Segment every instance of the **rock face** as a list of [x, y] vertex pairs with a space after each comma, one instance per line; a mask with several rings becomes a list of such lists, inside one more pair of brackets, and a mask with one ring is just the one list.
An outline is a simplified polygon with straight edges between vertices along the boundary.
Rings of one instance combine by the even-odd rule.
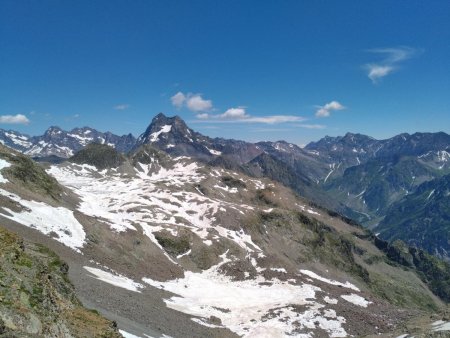
[[24, 241], [0, 226], [0, 337], [121, 337], [114, 323], [100, 316], [97, 312], [84, 308], [77, 299], [72, 285], [67, 277], [68, 265], [62, 261], [52, 252], [45, 247]]
[[249, 161], [262, 152], [256, 145], [248, 142], [207, 137], [190, 129], [180, 117], [167, 117], [160, 112], [153, 120], [145, 132], [138, 137], [135, 148], [143, 144], [150, 144], [154, 147], [175, 156], [189, 156], [202, 161], [207, 162], [215, 159], [218, 157], [224, 157], [239, 165]]

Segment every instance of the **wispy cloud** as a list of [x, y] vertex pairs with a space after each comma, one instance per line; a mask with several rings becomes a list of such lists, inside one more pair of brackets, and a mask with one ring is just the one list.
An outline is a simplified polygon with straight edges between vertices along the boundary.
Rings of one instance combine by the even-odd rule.
[[125, 110], [129, 108], [131, 106], [128, 104], [119, 104], [115, 106], [114, 105], [113, 109], [118, 110]]
[[325, 129], [326, 127], [325, 125], [317, 124], [295, 124], [295, 126], [308, 129]]
[[211, 100], [207, 100], [202, 97], [202, 94], [194, 94], [190, 93], [186, 94], [179, 92], [174, 95], [171, 98], [172, 105], [179, 109], [183, 107], [187, 107], [190, 111], [198, 113], [211, 111], [213, 109], [213, 105]]
[[300, 122], [305, 120], [303, 117], [290, 115], [280, 115], [258, 116], [253, 116], [247, 113], [245, 107], [240, 106], [235, 108], [230, 108], [221, 114], [209, 114], [205, 113], [197, 114], [197, 118], [201, 120], [212, 120], [216, 122], [221, 122], [236, 123], [238, 122], [247, 123], [278, 124], [288, 122]]
[[9, 124], [28, 124], [30, 121], [25, 115], [21, 114], [17, 114], [15, 115], [4, 115], [0, 116], [0, 123]]
[[272, 116], [254, 117], [250, 117], [242, 119], [243, 122], [252, 122], [257, 123], [274, 124], [290, 122], [299, 122], [305, 120], [303, 117], [290, 115], [270, 115]]
[[332, 111], [337, 111], [345, 109], [345, 108], [342, 104], [337, 101], [332, 101], [322, 106], [317, 106], [318, 110], [317, 108], [315, 115], [317, 117], [328, 117], [330, 116]]
[[406, 60], [411, 58], [417, 54], [418, 50], [410, 47], [402, 46], [403, 47], [387, 48], [380, 48], [372, 49], [368, 50], [368, 52], [382, 56], [382, 59], [378, 62], [365, 64], [364, 67], [367, 71], [367, 75], [371, 81], [375, 84], [388, 75], [399, 69], [401, 63]]

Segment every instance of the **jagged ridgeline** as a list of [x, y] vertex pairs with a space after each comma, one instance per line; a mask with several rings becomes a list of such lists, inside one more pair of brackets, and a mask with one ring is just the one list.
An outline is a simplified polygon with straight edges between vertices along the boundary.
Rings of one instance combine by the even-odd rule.
[[102, 337], [106, 338], [121, 337], [114, 322], [110, 321], [99, 315], [97, 311], [84, 308], [77, 298], [73, 287], [67, 276], [69, 267], [53, 252], [44, 246], [27, 242], [0, 226], [0, 337], [15, 337], [19, 338], [32, 337]]

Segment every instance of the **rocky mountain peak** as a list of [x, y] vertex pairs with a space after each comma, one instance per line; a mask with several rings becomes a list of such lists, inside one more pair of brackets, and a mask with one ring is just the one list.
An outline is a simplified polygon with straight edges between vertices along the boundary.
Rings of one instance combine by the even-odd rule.
[[162, 113], [160, 113], [154, 117], [144, 133], [140, 135], [137, 141], [137, 145], [140, 145], [150, 143], [176, 144], [188, 141], [188, 142], [192, 142], [193, 131], [189, 129], [183, 119], [178, 116], [168, 117]]
[[45, 131], [44, 136], [45, 137], [51, 137], [62, 134], [63, 132], [63, 131], [60, 127], [56, 126], [51, 126]]

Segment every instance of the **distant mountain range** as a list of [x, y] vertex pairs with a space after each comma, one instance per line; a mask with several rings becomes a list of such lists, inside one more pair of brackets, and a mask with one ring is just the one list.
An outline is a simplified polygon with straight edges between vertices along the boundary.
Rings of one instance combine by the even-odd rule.
[[[380, 236], [387, 239], [402, 238], [410, 244], [418, 245], [444, 257], [448, 256], [449, 245], [435, 244], [425, 239], [419, 241], [414, 231], [400, 231], [398, 227], [406, 229], [419, 218], [410, 219], [398, 211], [420, 198], [414, 196], [423, 190], [430, 191], [429, 184], [439, 185], [440, 180], [450, 173], [450, 135], [442, 132], [430, 133], [401, 134], [386, 140], [378, 140], [365, 135], [348, 133], [338, 137], [326, 137], [303, 148], [285, 141], [252, 143], [243, 141], [205, 136], [189, 128], [179, 116], [168, 117], [160, 113], [154, 117], [147, 129], [136, 139], [131, 134], [120, 136], [108, 132], [104, 133], [88, 127], [74, 129], [68, 132], [56, 127], [50, 127], [44, 135], [31, 137], [14, 131], [0, 130], [0, 143], [36, 158], [56, 162], [60, 159], [69, 158], [88, 144], [93, 142], [108, 145], [121, 152], [127, 153], [147, 144], [172, 156], [187, 156], [206, 164], [240, 172], [253, 177], [267, 177], [282, 183], [316, 204], [334, 210], [371, 228], [380, 229]], [[435, 196], [420, 206], [424, 218], [437, 205], [443, 204], [448, 195], [444, 192]], [[434, 229], [438, 229], [447, 221], [442, 217], [430, 218]]]
[[41, 136], [30, 136], [16, 131], [0, 129], [0, 143], [14, 149], [24, 153], [32, 157], [45, 157], [56, 156], [62, 158], [67, 158], [74, 155], [78, 151], [85, 147], [87, 144], [95, 142], [103, 144], [107, 144], [122, 152], [127, 152], [135, 145], [136, 139], [130, 134], [128, 135], [118, 136], [109, 132], [104, 133], [88, 127], [76, 128], [70, 131], [65, 131], [58, 127], [52, 126]]

